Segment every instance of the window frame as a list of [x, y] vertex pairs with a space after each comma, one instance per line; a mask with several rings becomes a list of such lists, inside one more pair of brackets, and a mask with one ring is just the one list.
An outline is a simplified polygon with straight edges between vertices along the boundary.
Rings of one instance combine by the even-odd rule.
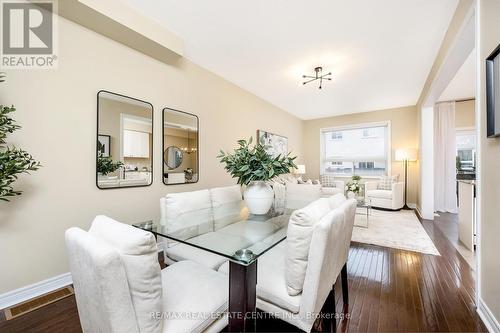
[[[477, 151], [478, 145], [476, 133], [476, 129], [473, 125], [472, 127], [459, 127], [455, 128], [455, 139], [456, 139], [458, 135], [466, 135], [475, 136], [475, 144], [473, 150], [472, 148], [473, 161], [472, 159], [473, 166], [477, 171], [478, 157]], [[459, 149], [456, 145], [455, 149], [458, 157], [458, 151]]]
[[[390, 119], [385, 121], [376, 122], [360, 123], [356, 124], [339, 126], [319, 128], [319, 133], [320, 140], [319, 167], [319, 171], [320, 175], [332, 175], [338, 177], [349, 178], [353, 176], [354, 174], [349, 175], [345, 174], [325, 173], [323, 169], [325, 145], [323, 133], [327, 132], [331, 132], [348, 130], [363, 129], [369, 127], [386, 127], [386, 170], [385, 175], [391, 175], [392, 169], [392, 159], [391, 136], [391, 123]], [[362, 175], [363, 178], [380, 178], [381, 175], [368, 175], [364, 176]]]

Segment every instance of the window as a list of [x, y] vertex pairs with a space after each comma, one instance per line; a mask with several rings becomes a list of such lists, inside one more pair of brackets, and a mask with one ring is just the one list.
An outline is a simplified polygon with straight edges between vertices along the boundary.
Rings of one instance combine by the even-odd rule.
[[342, 132], [331, 132], [331, 136], [332, 140], [342, 140]]
[[457, 130], [456, 139], [456, 144], [457, 154], [456, 152], [457, 160], [457, 169], [461, 171], [474, 171], [475, 167], [476, 149], [475, 151], [476, 143], [476, 139], [474, 131], [468, 130]]
[[389, 123], [387, 123], [339, 128], [321, 130], [321, 173], [345, 176], [359, 175], [362, 176], [378, 176], [387, 174], [389, 155], [390, 150], [388, 141]]
[[364, 128], [363, 131], [363, 138], [375, 138], [382, 133], [379, 132], [381, 131], [373, 130], [373, 128]]

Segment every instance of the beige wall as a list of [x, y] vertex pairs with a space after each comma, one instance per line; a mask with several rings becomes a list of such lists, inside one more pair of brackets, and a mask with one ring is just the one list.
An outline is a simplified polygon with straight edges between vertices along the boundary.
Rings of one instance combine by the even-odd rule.
[[455, 127], [458, 128], [475, 127], [475, 100], [464, 101], [455, 103]]
[[478, 76], [481, 84], [479, 93], [480, 137], [479, 141], [480, 151], [480, 184], [479, 188], [480, 202], [480, 242], [479, 246], [480, 254], [480, 281], [481, 285], [480, 296], [495, 317], [500, 323], [500, 262], [499, 258], [500, 248], [499, 238], [500, 234], [500, 223], [498, 209], [500, 198], [500, 138], [490, 139], [486, 138], [485, 78], [485, 64], [484, 60], [497, 46], [500, 42], [500, 0], [483, 0], [480, 4], [479, 18], [481, 23], [480, 28], [480, 43], [481, 47], [478, 53], [481, 66]]
[[[306, 167], [307, 176], [313, 178], [318, 178], [320, 171], [320, 129], [324, 128], [367, 123], [385, 121], [391, 121], [391, 138], [392, 174], [400, 174], [401, 180], [404, 179], [404, 170], [401, 162], [394, 161], [394, 150], [400, 148], [414, 148], [418, 147], [416, 121], [417, 123], [417, 109], [413, 106], [407, 107], [353, 114], [304, 121], [304, 133], [303, 156]], [[415, 196], [416, 188], [415, 175], [416, 163], [411, 162], [409, 167], [408, 202], [415, 203]]]
[[[219, 149], [230, 149], [236, 146], [236, 140], [256, 135], [256, 129], [262, 129], [288, 136], [290, 149], [300, 156], [302, 149], [302, 122], [298, 119], [215, 75], [181, 58], [169, 66], [86, 29], [60, 18], [58, 31], [59, 49], [59, 68], [54, 70], [35, 70], [7, 71], [7, 81], [0, 85], [1, 104], [16, 104], [15, 118], [24, 128], [8, 138], [10, 143], [25, 148], [43, 163], [43, 168], [29, 176], [22, 176], [15, 186], [25, 193], [9, 203], [0, 202], [0, 294], [5, 292], [67, 272], [68, 268], [64, 240], [64, 231], [73, 225], [87, 230], [96, 214], [105, 214], [127, 223], [159, 217], [159, 198], [169, 192], [184, 191], [234, 184], [216, 158]], [[154, 181], [151, 187], [98, 190], [95, 182], [96, 94], [101, 88], [151, 102], [154, 106]], [[162, 137], [161, 110], [166, 106], [193, 113], [200, 117], [200, 182], [187, 185], [165, 186], [161, 179], [162, 151]]]

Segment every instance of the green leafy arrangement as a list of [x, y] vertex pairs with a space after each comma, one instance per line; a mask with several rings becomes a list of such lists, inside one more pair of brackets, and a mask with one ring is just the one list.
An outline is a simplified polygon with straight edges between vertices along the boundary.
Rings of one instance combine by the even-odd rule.
[[[7, 145], [6, 141], [7, 135], [21, 128], [10, 116], [10, 114], [17, 110], [12, 106], [6, 106], [0, 105], [0, 201], [9, 201], [9, 197], [17, 196], [22, 194], [22, 191], [14, 190], [12, 184], [17, 180], [19, 175], [25, 173], [38, 170], [41, 165], [40, 163], [33, 159], [32, 155], [22, 149]], [[0, 73], [0, 82], [3, 82], [4, 74]]]
[[227, 153], [221, 150], [217, 158], [219, 158], [221, 163], [225, 163], [225, 170], [234, 178], [238, 179], [237, 183], [241, 185], [247, 185], [253, 181], [265, 181], [270, 180], [279, 175], [289, 173], [291, 168], [296, 168], [294, 161], [297, 157], [290, 157], [290, 152], [286, 155], [280, 155], [276, 157], [272, 157], [266, 150], [267, 146], [257, 144], [252, 147], [251, 146], [253, 140], [252, 137], [248, 140], [238, 140], [239, 147], [232, 153]]
[[125, 165], [120, 161], [114, 162], [113, 161], [110, 157], [104, 157], [103, 158], [102, 153], [99, 153], [97, 161], [97, 172], [103, 174], [101, 175], [106, 175], [114, 172]]
[[357, 175], [354, 175], [348, 183], [346, 184], [345, 189], [346, 191], [356, 193], [354, 194], [359, 195], [360, 194], [361, 186], [360, 184], [361, 176]]

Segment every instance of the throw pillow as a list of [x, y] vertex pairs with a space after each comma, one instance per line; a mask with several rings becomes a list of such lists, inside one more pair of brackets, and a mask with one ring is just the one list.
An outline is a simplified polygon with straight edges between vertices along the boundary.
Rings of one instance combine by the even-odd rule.
[[311, 182], [315, 185], [320, 185], [321, 184], [319, 180], [314, 180]]
[[311, 185], [313, 184], [313, 181], [310, 179], [309, 179], [306, 181], [305, 182], [302, 178], [298, 178], [298, 184], [302, 184]]
[[334, 181], [334, 176], [330, 175], [322, 175], [320, 176], [321, 180], [321, 183], [323, 187], [336, 187], [336, 185]]
[[275, 178], [275, 179], [280, 181], [281, 183], [286, 185], [288, 183], [296, 184], [298, 183], [296, 178], [293, 175], [289, 174], [282, 174]]
[[392, 185], [398, 181], [399, 175], [394, 175], [396, 176], [382, 176], [379, 181], [377, 189], [382, 190], [392, 190]]

